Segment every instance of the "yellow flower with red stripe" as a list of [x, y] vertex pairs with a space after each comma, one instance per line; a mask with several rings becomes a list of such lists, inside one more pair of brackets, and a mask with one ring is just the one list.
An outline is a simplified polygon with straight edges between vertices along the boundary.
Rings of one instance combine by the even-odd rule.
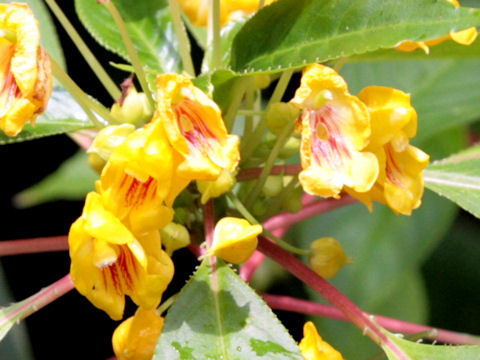
[[[448, 40], [452, 40], [459, 44], [464, 45], [470, 45], [474, 42], [478, 35], [478, 30], [474, 27], [473, 27], [457, 32], [452, 32], [445, 36], [435, 39], [424, 41], [419, 42], [407, 40], [402, 42], [396, 46], [397, 50], [408, 52], [413, 51], [420, 48], [427, 54], [429, 53], [429, 47], [433, 46]], [[445, 0], [447, 1], [456, 7], [460, 7], [458, 0]]]
[[10, 4], [0, 4], [0, 127], [7, 136], [16, 136], [21, 132], [25, 124], [30, 121], [33, 125], [37, 116], [45, 111], [46, 105], [52, 90], [52, 82], [50, 62], [47, 52], [39, 45], [40, 35], [36, 19], [27, 4], [12, 3]]
[[327, 197], [329, 196], [337, 198], [344, 187], [348, 186], [358, 192], [366, 192], [372, 187], [378, 175], [379, 167], [375, 155], [366, 150], [371, 133], [370, 116], [366, 107], [357, 97], [351, 95], [343, 78], [330, 68], [319, 64], [314, 64], [305, 69], [301, 80], [301, 84], [290, 103], [303, 110], [298, 123], [301, 133], [301, 147], [300, 152], [303, 171], [299, 175], [299, 179], [306, 193]]
[[202, 91], [194, 86], [190, 79], [182, 75], [176, 74], [165, 74], [157, 77], [157, 97], [158, 105], [156, 117], [163, 125], [169, 141], [172, 147], [183, 158], [177, 169], [178, 175], [186, 179], [205, 181], [213, 181], [217, 179], [223, 170], [233, 172], [237, 167], [239, 160], [239, 136], [228, 134], [218, 106]]
[[334, 349], [331, 345], [324, 341], [318, 333], [316, 328], [314, 324], [310, 321], [306, 323], [305, 322], [303, 330], [304, 336], [299, 345], [302, 354], [305, 360], [343, 360], [341, 353]]
[[100, 194], [92, 192], [87, 195], [85, 206], [81, 217], [72, 224], [69, 234], [69, 242], [71, 262], [71, 276], [77, 290], [86, 297], [97, 307], [107, 312], [112, 319], [117, 320], [121, 319], [125, 305], [125, 295], [129, 295], [137, 305], [149, 309], [158, 306], [162, 295], [173, 276], [174, 268], [171, 259], [161, 248], [161, 239], [158, 231], [135, 235], [113, 214], [104, 208]]

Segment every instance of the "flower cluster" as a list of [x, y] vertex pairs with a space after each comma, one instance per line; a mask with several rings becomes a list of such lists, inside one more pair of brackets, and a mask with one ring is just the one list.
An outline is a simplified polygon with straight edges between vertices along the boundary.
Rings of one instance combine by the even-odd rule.
[[82, 216], [72, 225], [69, 235], [70, 254], [72, 260], [71, 275], [77, 289], [96, 306], [104, 310], [114, 319], [122, 319], [126, 295], [130, 296], [137, 305], [146, 310], [154, 309], [159, 303], [163, 293], [173, 276], [174, 266], [167, 252], [162, 249], [161, 230], [171, 223], [174, 213], [173, 204], [178, 194], [193, 180], [215, 181], [223, 171], [234, 171], [239, 161], [238, 137], [227, 133], [217, 105], [212, 101], [187, 78], [176, 73], [157, 76], [157, 108], [152, 120], [142, 128], [120, 137], [119, 144], [112, 150], [96, 184], [96, 191], [88, 194]]
[[290, 103], [303, 110], [296, 123], [301, 133], [301, 145], [300, 152], [303, 171], [299, 175], [299, 179], [306, 193], [320, 196], [339, 198], [343, 190], [363, 202], [371, 210], [373, 200], [387, 204], [395, 212], [408, 215], [420, 205], [423, 192], [423, 178], [422, 171], [428, 164], [429, 156], [409, 143], [409, 139], [417, 133], [417, 115], [410, 103], [409, 95], [399, 90], [384, 87], [372, 86], [363, 89], [357, 97], [350, 94], [344, 79], [332, 69], [322, 65], [314, 64], [304, 70], [300, 86]]

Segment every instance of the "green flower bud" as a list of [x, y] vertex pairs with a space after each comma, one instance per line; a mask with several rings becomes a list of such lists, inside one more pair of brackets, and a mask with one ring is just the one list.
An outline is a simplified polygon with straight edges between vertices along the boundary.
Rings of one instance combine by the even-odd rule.
[[124, 141], [128, 135], [135, 131], [135, 127], [130, 124], [123, 124], [121, 125], [112, 125], [104, 128], [99, 131], [91, 145], [87, 151], [89, 165], [100, 174], [114, 149]]
[[111, 113], [113, 117], [123, 123], [127, 123], [141, 126], [150, 120], [153, 114], [153, 110], [145, 94], [143, 93], [137, 93], [133, 86], [129, 88], [128, 93], [123, 99], [123, 101], [117, 102], [112, 106]]
[[[282, 204], [282, 208], [286, 211], [293, 213], [295, 213], [301, 210], [302, 208], [302, 192], [303, 194], [302, 188], [299, 186], [297, 187], [287, 194], [286, 198], [283, 200]], [[292, 177], [285, 177], [286, 182], [288, 180], [287, 179]]]
[[290, 137], [287, 141], [286, 143], [280, 151], [278, 157], [283, 159], [287, 159], [299, 152], [300, 143], [300, 139], [299, 139], [295, 137]]
[[255, 87], [256, 88], [261, 90], [266, 88], [270, 85], [271, 81], [271, 77], [269, 75], [263, 74], [259, 74], [261, 75], [257, 75], [254, 77]]
[[160, 230], [163, 245], [168, 255], [171, 256], [173, 252], [177, 250], [185, 247], [190, 244], [190, 236], [188, 231], [185, 226], [172, 222]]
[[277, 196], [282, 190], [283, 188], [283, 176], [268, 176], [262, 189], [263, 194], [268, 198]]
[[278, 135], [282, 132], [283, 128], [289, 124], [297, 119], [300, 113], [300, 110], [292, 104], [279, 102], [271, 105], [268, 109], [266, 115], [266, 124], [268, 128], [273, 134]]
[[209, 199], [218, 197], [231, 190], [236, 182], [236, 178], [229, 172], [223, 169], [217, 180], [213, 181], [197, 181], [197, 187], [200, 193], [202, 194], [201, 199], [201, 203], [205, 204]]

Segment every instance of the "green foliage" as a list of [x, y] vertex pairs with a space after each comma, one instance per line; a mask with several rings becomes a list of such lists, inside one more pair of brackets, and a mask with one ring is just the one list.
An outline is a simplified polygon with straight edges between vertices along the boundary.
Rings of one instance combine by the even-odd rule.
[[303, 359], [296, 344], [269, 308], [249, 286], [245, 284], [231, 268], [219, 259], [215, 269], [210, 265], [210, 261], [206, 258], [197, 271], [185, 286], [166, 316], [164, 327], [153, 359], [179, 359], [183, 360], [198, 359], [243, 359], [247, 360], [259, 358], [266, 359]]
[[93, 128], [93, 124], [82, 109], [69, 93], [63, 89], [59, 88], [55, 88], [49, 101], [45, 113], [37, 117], [34, 127], [29, 124], [25, 125], [24, 129], [17, 137], [9, 137], [0, 131], [0, 145], [31, 140], [42, 137], [66, 133], [84, 129]]
[[441, 37], [453, 30], [458, 30], [480, 25], [480, 10], [462, 8], [458, 9], [446, 2], [424, 0], [382, 1], [374, 0], [282, 0], [262, 9], [248, 22], [237, 35], [232, 46], [231, 67], [238, 72], [272, 72], [295, 68], [317, 62], [322, 62], [385, 48], [392, 48], [404, 39], [419, 41]]
[[[168, 7], [167, 1], [148, 1], [116, 0], [114, 2], [126, 23], [127, 27], [140, 59], [144, 65], [159, 72], [179, 72], [181, 62], [176, 50], [178, 48]], [[129, 57], [119, 32], [107, 9], [95, 0], [76, 0], [75, 5], [79, 18], [90, 33], [101, 45], [129, 61]]]

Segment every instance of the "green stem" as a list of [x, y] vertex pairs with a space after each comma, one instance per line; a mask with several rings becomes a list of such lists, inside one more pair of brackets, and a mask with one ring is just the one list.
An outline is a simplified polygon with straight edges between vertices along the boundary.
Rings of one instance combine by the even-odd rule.
[[157, 313], [161, 315], [168, 309], [169, 309], [171, 305], [175, 302], [179, 295], [179, 293], [178, 293], [171, 296], [160, 305], [157, 309]]
[[[285, 250], [295, 254], [306, 256], [310, 255], [312, 251], [298, 248], [279, 238], [274, 235], [269, 231], [264, 228], [263, 233], [271, 239], [275, 241], [277, 245]], [[261, 224], [247, 209], [237, 196], [231, 192], [227, 194], [227, 196], [233, 204], [238, 212], [247, 220], [252, 224]]]
[[295, 122], [292, 121], [290, 124], [283, 129], [269, 155], [261, 173], [254, 187], [246, 197], [246, 205], [249, 209], [259, 195], [273, 167], [279, 153], [282, 148], [291, 135], [294, 130], [295, 126]]
[[298, 178], [297, 176], [293, 176], [289, 183], [282, 190], [275, 198], [274, 200], [269, 206], [268, 210], [264, 216], [264, 218], [268, 218], [272, 216], [278, 212], [283, 202], [290, 192], [295, 188], [298, 183]]
[[209, 0], [208, 22], [207, 37], [207, 48], [212, 49], [210, 63], [210, 72], [220, 67], [221, 63], [221, 49], [220, 26], [220, 0]]
[[287, 88], [291, 78], [293, 74], [293, 70], [287, 70], [282, 73], [267, 106], [267, 108], [272, 104], [279, 102], [280, 102]]
[[237, 113], [238, 109], [241, 103], [245, 93], [248, 87], [249, 81], [249, 77], [241, 77], [243, 78], [236, 79], [232, 89], [233, 94], [229, 105], [224, 117], [224, 122], [225, 120], [226, 128], [230, 133], [233, 128], [234, 123]]
[[115, 23], [119, 30], [124, 44], [126, 48], [133, 67], [137, 76], [139, 82], [141, 86], [142, 90], [146, 95], [149, 102], [152, 108], [155, 108], [153, 97], [148, 85], [144, 71], [136, 50], [132, 41], [125, 23], [121, 15], [116, 7], [112, 1], [108, 0], [100, 0], [99, 2], [105, 6], [108, 10], [114, 19]]
[[[79, 88], [76, 84], [63, 70], [60, 66], [54, 59], [50, 57], [50, 61], [52, 66], [52, 70], [53, 74], [62, 85], [73, 97], [82, 108], [85, 112], [91, 121], [95, 124], [97, 128], [102, 128], [108, 125], [108, 122], [101, 121], [98, 117], [93, 114], [91, 110], [93, 107], [93, 102], [90, 97]], [[109, 116], [110, 117], [113, 119], [113, 117]]]
[[91, 51], [60, 8], [54, 0], [46, 0], [47, 5], [48, 5], [69, 36], [92, 70], [113, 99], [116, 100], [121, 97], [121, 92], [114, 82]]
[[189, 39], [183, 22], [181, 18], [181, 13], [179, 5], [177, 0], [169, 0], [169, 4], [172, 16], [173, 23], [179, 46], [179, 52], [182, 59], [183, 67], [184, 71], [190, 76], [193, 77], [195, 76], [195, 72], [191, 56], [191, 49]]

